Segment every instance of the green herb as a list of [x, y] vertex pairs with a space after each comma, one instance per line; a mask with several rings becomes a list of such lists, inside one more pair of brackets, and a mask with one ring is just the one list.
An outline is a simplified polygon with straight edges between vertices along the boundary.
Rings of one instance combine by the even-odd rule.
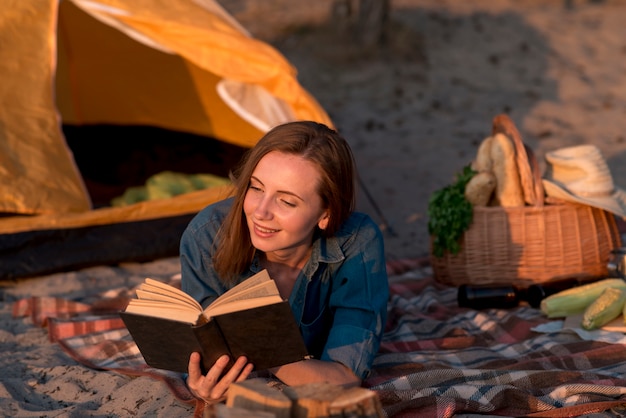
[[429, 199], [428, 212], [429, 219], [428, 224], [428, 229], [429, 233], [433, 238], [433, 252], [435, 256], [441, 257], [446, 250], [453, 254], [457, 254], [460, 250], [460, 239], [465, 231], [469, 228], [473, 218], [473, 208], [471, 203], [464, 197], [465, 186], [476, 173], [469, 164], [463, 168], [462, 172], [457, 173], [455, 182], [452, 184], [434, 192]]

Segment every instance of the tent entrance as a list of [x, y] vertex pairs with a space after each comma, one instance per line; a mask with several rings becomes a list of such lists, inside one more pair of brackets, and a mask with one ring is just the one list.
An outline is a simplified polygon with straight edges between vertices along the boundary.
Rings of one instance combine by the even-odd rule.
[[78, 126], [65, 124], [63, 128], [64, 135], [88, 190], [94, 208], [110, 206], [112, 199], [122, 195], [128, 188], [144, 185], [150, 176], [166, 171], [187, 174], [211, 174], [227, 178], [232, 168], [236, 165], [247, 149], [239, 146], [208, 137], [149, 126], [89, 125]]

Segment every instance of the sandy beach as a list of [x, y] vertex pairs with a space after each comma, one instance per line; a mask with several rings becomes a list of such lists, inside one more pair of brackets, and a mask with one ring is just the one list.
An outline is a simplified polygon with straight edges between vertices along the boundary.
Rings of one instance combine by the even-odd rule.
[[[307, 6], [288, 1], [226, 0], [222, 5], [256, 36], [272, 44], [296, 66], [301, 83], [316, 97], [353, 147], [362, 183], [357, 209], [369, 213], [383, 228], [388, 259], [418, 259], [428, 255], [427, 206], [431, 193], [449, 184], [460, 170], [474, 158], [479, 143], [490, 134], [492, 117], [505, 112], [510, 116], [542, 166], [545, 152], [562, 147], [587, 143], [597, 145], [608, 162], [616, 185], [626, 189], [626, 135], [623, 129], [626, 106], [626, 3], [619, 0], [393, 0], [384, 38], [377, 47], [359, 48], [342, 20], [330, 13], [332, 0], [313, 2]], [[179, 274], [178, 259], [170, 258], [147, 263], [97, 267], [2, 284], [0, 296], [0, 415], [10, 417], [68, 416], [93, 416], [104, 417], [143, 416], [165, 417], [192, 416], [195, 405], [178, 400], [163, 383], [146, 376], [137, 377], [89, 368], [68, 356], [59, 345], [49, 341], [47, 329], [34, 325], [30, 317], [13, 317], [14, 302], [32, 296], [64, 298], [85, 301], [107, 292], [132, 288], [148, 276], [168, 280]]]
[[[365, 186], [383, 214], [393, 233], [388, 233], [386, 243], [390, 257], [412, 257], [428, 252], [426, 204], [432, 192], [449, 184], [457, 172], [474, 158], [479, 143], [490, 134], [492, 117], [500, 113], [508, 113], [541, 164], [546, 150], [585, 143], [597, 144], [609, 164], [615, 181], [621, 187], [626, 186], [626, 166], [622, 163], [626, 144], [622, 124], [626, 93], [623, 57], [626, 53], [620, 19], [626, 5], [617, 1], [413, 1], [395, 0], [386, 43], [378, 50], [361, 51], [345, 46], [346, 39], [333, 39], [321, 45], [319, 41], [333, 35], [333, 27], [313, 28], [298, 35], [283, 36], [276, 44], [298, 69], [302, 83], [317, 97], [353, 146]], [[360, 207], [376, 217], [377, 213], [363, 194]]]

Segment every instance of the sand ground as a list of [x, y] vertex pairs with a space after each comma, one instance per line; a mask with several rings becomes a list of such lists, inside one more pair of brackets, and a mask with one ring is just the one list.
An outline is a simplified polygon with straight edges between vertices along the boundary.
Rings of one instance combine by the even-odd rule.
[[[597, 144], [608, 162], [617, 185], [626, 187], [625, 135], [622, 121], [626, 110], [626, 28], [622, 23], [626, 10], [626, 3], [620, 1], [554, 0], [392, 0], [385, 40], [378, 48], [361, 48], [346, 29], [345, 20], [328, 15], [332, 1], [312, 2], [286, 19], [284, 12], [288, 1], [272, 1], [263, 7], [252, 0], [228, 0], [223, 3], [251, 32], [272, 42], [297, 68], [301, 82], [321, 103], [353, 147], [366, 193], [361, 194], [358, 208], [369, 213], [387, 229], [386, 236], [387, 251], [390, 257], [414, 257], [428, 253], [427, 204], [432, 192], [450, 183], [458, 171], [473, 159], [479, 142], [490, 134], [492, 117], [507, 112], [517, 126], [525, 142], [533, 148], [541, 165], [545, 151], [585, 143]], [[258, 13], [273, 17], [275, 23], [268, 27]]]
[[[626, 144], [623, 124], [626, 108], [626, 2], [618, 0], [393, 0], [384, 42], [377, 47], [364, 48], [355, 43], [344, 21], [330, 15], [331, 0], [311, 2], [239, 0], [224, 0], [223, 5], [254, 34], [276, 46], [297, 68], [301, 82], [320, 102], [353, 147], [364, 187], [359, 198], [359, 209], [369, 213], [384, 228], [388, 258], [412, 258], [428, 254], [427, 205], [431, 193], [453, 181], [454, 175], [473, 159], [479, 142], [490, 133], [492, 117], [508, 112], [541, 163], [545, 151], [588, 142], [597, 145], [607, 159], [617, 185], [626, 188]], [[10, 316], [13, 300], [32, 295], [51, 295], [74, 298], [104, 288], [136, 284], [147, 275], [166, 278], [178, 272], [177, 259], [165, 259], [142, 265], [102, 267], [26, 280], [2, 289], [0, 312], [0, 416], [189, 416], [192, 409], [173, 398], [164, 386], [147, 378], [136, 378], [88, 369], [68, 358], [59, 347], [48, 342], [45, 330], [33, 327], [29, 320]]]

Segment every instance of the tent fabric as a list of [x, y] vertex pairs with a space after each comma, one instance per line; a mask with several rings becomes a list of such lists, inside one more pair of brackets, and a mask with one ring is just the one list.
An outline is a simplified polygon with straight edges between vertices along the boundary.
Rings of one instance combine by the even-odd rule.
[[[96, 113], [106, 112], [107, 117], [126, 123], [129, 117], [144, 118], [149, 123], [172, 124], [164, 127], [218, 137], [245, 146], [253, 145], [259, 134], [243, 136], [237, 132], [229, 133], [233, 126], [224, 121], [205, 117], [211, 107], [220, 102], [216, 95], [216, 85], [222, 80], [244, 83], [266, 91], [266, 101], [283, 102], [292, 109], [297, 119], [309, 119], [330, 122], [322, 109], [298, 83], [295, 69], [279, 52], [264, 42], [254, 39], [217, 16], [189, 2], [161, 2], [155, 9], [153, 0], [141, 0], [134, 2], [126, 0], [99, 0], [97, 4], [110, 6], [106, 9], [93, 7], [94, 1], [73, 0], [72, 3], [100, 20], [113, 21], [117, 26], [97, 25], [69, 6], [61, 7], [59, 34], [69, 47], [60, 53], [59, 68], [63, 62], [72, 62], [71, 74], [64, 73], [73, 87], [80, 84], [80, 90], [70, 98], [72, 102], [63, 101], [62, 113], [67, 110], [66, 121], [81, 123], [98, 122]], [[180, 94], [186, 88], [203, 91], [196, 98], [205, 111], [197, 120], [184, 120], [193, 116], [180, 106], [180, 102], [173, 102], [166, 99], [154, 102], [137, 98], [138, 103], [128, 103], [121, 107], [107, 107], [108, 100], [98, 100], [116, 92], [108, 86], [88, 82], [100, 74], [110, 74], [111, 70], [125, 75], [127, 86], [137, 89], [139, 80], [149, 88], [145, 98], [153, 97], [154, 90], [165, 90], [162, 94]], [[172, 70], [165, 73], [154, 69], [141, 54], [157, 54], [161, 61], [159, 65], [172, 66]], [[82, 57], [89, 53], [90, 58], [81, 60], [79, 68], [71, 56], [79, 53]], [[160, 47], [158, 51], [135, 39], [147, 39]], [[178, 109], [179, 114], [172, 122], [162, 119]], [[70, 30], [80, 24], [80, 36], [71, 36]], [[106, 32], [116, 32], [118, 40], [109, 43], [110, 35]], [[93, 110], [89, 112], [82, 103], [88, 99]], [[266, 121], [272, 126], [288, 120]], [[94, 46], [102, 43], [107, 55]], [[179, 73], [176, 87], [170, 78]], [[124, 59], [110, 60], [105, 57], [117, 55]], [[168, 86], [162, 81], [167, 76]], [[170, 55], [161, 51], [174, 51]], [[142, 37], [132, 36], [138, 32]]]
[[283, 101], [277, 100], [271, 100], [271, 96], [262, 87], [239, 82], [232, 80], [222, 79], [217, 86], [217, 90], [220, 97], [238, 114], [252, 125], [263, 131], [267, 131], [273, 126], [295, 119], [295, 117], [288, 106]]
[[78, 171], [73, 163], [71, 153], [65, 145], [55, 108], [53, 87], [54, 71], [54, 45], [52, 35], [55, 29], [56, 2], [21, 0], [9, 0], [0, 16], [0, 43], [3, 47], [0, 68], [3, 80], [0, 84], [0, 176], [0, 212], [29, 214], [72, 211], [77, 212], [90, 209], [90, 202]]
[[[8, 0], [0, 17], [0, 42], [3, 46], [0, 68], [3, 79], [0, 88], [0, 241], [9, 242], [9, 234], [31, 234], [36, 231], [62, 231], [68, 226], [79, 228], [192, 214], [212, 202], [211, 198], [195, 199], [182, 210], [178, 205], [161, 202], [142, 205], [141, 216], [127, 220], [128, 213], [110, 208], [95, 208], [85, 182], [63, 132], [65, 126], [149, 126], [206, 137], [245, 148], [253, 146], [263, 133], [278, 124], [294, 120], [313, 120], [333, 126], [324, 109], [298, 82], [296, 68], [273, 47], [253, 37], [213, 0]], [[7, 244], [0, 249], [0, 274], [4, 274], [3, 259], [16, 256], [16, 249]]]
[[[117, 0], [10, 0], [0, 20], [0, 38], [5, 56], [0, 65], [3, 76], [0, 139], [3, 164], [0, 173], [0, 212], [31, 214], [90, 210], [90, 202], [71, 155], [64, 143], [59, 123], [79, 125], [103, 123], [125, 125], [147, 125], [204, 135], [244, 146], [252, 146], [264, 131], [242, 119], [218, 94], [217, 85], [224, 80], [249, 86], [246, 91], [261, 91], [260, 108], [267, 101], [269, 108], [288, 110], [259, 126], [265, 129], [293, 119], [309, 119], [331, 124], [324, 110], [298, 82], [295, 68], [273, 47], [252, 37], [233, 22], [217, 3], [209, 1]], [[262, 119], [264, 112], [251, 110], [250, 114]]]

